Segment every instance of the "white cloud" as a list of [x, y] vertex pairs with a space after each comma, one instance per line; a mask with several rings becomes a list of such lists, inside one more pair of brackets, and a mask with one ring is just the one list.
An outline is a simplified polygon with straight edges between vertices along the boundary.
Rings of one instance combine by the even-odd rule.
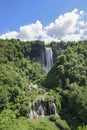
[[75, 40], [75, 41], [87, 39], [86, 37], [87, 33], [87, 23], [84, 19], [84, 16], [85, 12], [83, 10], [79, 11], [78, 9], [74, 9], [72, 12], [68, 12], [63, 15], [61, 15], [54, 21], [47, 26], [43, 26], [41, 22], [37, 20], [36, 23], [33, 23], [28, 25], [22, 26], [19, 28], [19, 32], [14, 31], [5, 33], [5, 34], [0, 35], [0, 38], [4, 39], [8, 38], [9, 39], [14, 38], [19, 39], [23, 41], [32, 40], [43, 40], [47, 43], [53, 41], [58, 41], [62, 40], [67, 41], [71, 41]]
[[47, 28], [46, 26], [47, 34], [52, 36], [53, 37], [61, 39], [63, 37], [70, 33], [74, 33], [76, 29], [76, 26], [79, 16], [78, 12], [77, 14], [78, 10], [75, 9], [74, 11], [67, 13], [63, 15], [61, 15], [56, 19], [54, 23], [50, 24]]
[[20, 30], [18, 35], [17, 38], [19, 38], [19, 39], [24, 41], [28, 40], [39, 39], [37, 38], [41, 35], [42, 31], [42, 25], [40, 21], [36, 21], [36, 23], [34, 24], [32, 24], [20, 27]]
[[[60, 40], [66, 40], [66, 41], [68, 40], [73, 41], [71, 40], [75, 40], [77, 41], [81, 39], [80, 34], [80, 30], [81, 26], [83, 28], [85, 26], [85, 22], [81, 20], [81, 18], [84, 13], [84, 11], [80, 11], [80, 12], [76, 9], [75, 9], [71, 12], [65, 13], [64, 15], [60, 15], [55, 21], [55, 22], [50, 24], [50, 25], [46, 27], [46, 30], [47, 34], [54, 38], [56, 38]], [[77, 33], [78, 31], [78, 35]]]
[[64, 41], [75, 41], [73, 40], [77, 41], [81, 40], [80, 37], [80, 35], [78, 34], [69, 34], [71, 35], [67, 35], [61, 39]]
[[0, 38], [3, 39], [9, 39], [14, 38], [15, 39], [17, 37], [18, 33], [19, 32], [13, 31], [9, 32], [6, 33], [1, 35]]

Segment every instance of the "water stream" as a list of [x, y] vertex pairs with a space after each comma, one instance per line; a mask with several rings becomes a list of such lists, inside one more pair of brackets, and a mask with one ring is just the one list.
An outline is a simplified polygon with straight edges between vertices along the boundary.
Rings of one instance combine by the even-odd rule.
[[35, 117], [49, 115], [53, 114], [57, 115], [57, 110], [55, 102], [53, 100], [51, 101], [45, 101], [41, 99], [42, 100], [31, 101], [29, 105], [29, 110], [30, 110], [29, 114], [29, 118], [34, 118]]
[[47, 72], [52, 68], [53, 64], [53, 53], [51, 48], [50, 47], [46, 47], [45, 49], [46, 57], [46, 68]]

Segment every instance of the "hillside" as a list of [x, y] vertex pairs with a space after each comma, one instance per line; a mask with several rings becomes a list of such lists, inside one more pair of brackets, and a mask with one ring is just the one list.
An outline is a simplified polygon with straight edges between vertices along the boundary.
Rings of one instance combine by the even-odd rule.
[[[12, 39], [10, 40], [0, 40], [0, 129], [3, 130], [17, 129], [20, 130], [30, 130], [28, 129], [37, 130], [35, 129], [42, 130], [71, 130], [69, 129], [76, 130], [85, 130], [87, 127], [87, 119], [86, 121], [87, 115], [87, 73], [87, 41], [77, 42], [79, 43], [73, 42], [52, 42], [47, 45], [42, 41], [37, 41], [23, 42], [19, 40]], [[44, 112], [46, 113], [45, 117], [41, 118], [29, 119], [29, 113], [30, 111], [29, 104], [32, 100], [34, 101], [38, 100], [42, 101], [42, 98], [44, 98], [45, 108]], [[45, 53], [45, 47], [50, 47], [53, 52], [53, 62], [54, 64], [52, 68], [48, 73], [43, 70], [43, 52]], [[58, 115], [57, 116], [53, 114], [49, 114], [50, 108], [45, 105], [49, 105], [54, 98]], [[46, 65], [46, 61], [44, 60], [44, 61]]]
[[[65, 49], [58, 57], [56, 62], [53, 67], [49, 72], [46, 77], [45, 83], [46, 87], [53, 89], [54, 89], [59, 92], [62, 97], [62, 101], [61, 105], [62, 111], [60, 112], [62, 116], [66, 119], [67, 119], [68, 123], [71, 124], [71, 128], [73, 129], [77, 129], [75, 128], [79, 125], [87, 124], [87, 119], [86, 121], [87, 115], [87, 79], [87, 43], [85, 40], [84, 42], [80, 42], [73, 44], [72, 44]], [[75, 127], [73, 128], [72, 128], [72, 124]], [[87, 129], [85, 128], [83, 128], [83, 130]]]
[[68, 86], [73, 83], [77, 83], [80, 86], [86, 86], [87, 84], [87, 56], [87, 42], [82, 42], [80, 43], [75, 43], [66, 47], [68, 48], [60, 54], [57, 58], [56, 62], [50, 72], [48, 73], [46, 82], [47, 86], [51, 88], [53, 87], [53, 88], [58, 86], [64, 88], [70, 87]]

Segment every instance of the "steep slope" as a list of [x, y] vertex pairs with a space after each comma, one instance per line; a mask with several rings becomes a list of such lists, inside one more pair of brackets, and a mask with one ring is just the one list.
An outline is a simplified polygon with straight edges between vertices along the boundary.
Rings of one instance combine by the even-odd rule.
[[83, 43], [85, 42], [78, 44], [77, 44], [71, 47], [67, 47], [67, 48], [60, 56], [59, 55], [57, 60], [53, 67], [49, 72], [46, 79], [46, 86], [48, 86], [50, 88], [54, 88], [59, 86], [60, 87], [65, 88], [69, 87], [69, 84], [71, 84], [75, 82], [80, 86], [86, 86], [87, 82], [86, 83], [87, 79], [87, 43]]

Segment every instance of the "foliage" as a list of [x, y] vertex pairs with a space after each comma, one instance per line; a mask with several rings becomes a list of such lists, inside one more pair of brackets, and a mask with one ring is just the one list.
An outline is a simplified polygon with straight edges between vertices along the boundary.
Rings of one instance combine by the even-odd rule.
[[73, 112], [73, 115], [76, 115], [80, 122], [85, 123], [87, 123], [87, 119], [86, 121], [87, 115], [87, 88], [83, 88], [85, 87], [81, 88], [79, 86], [79, 89], [77, 88], [70, 93], [69, 96], [69, 103], [68, 101], [69, 105], [69, 110], [70, 108], [71, 112]]
[[82, 126], [80, 126], [79, 125], [78, 130], [87, 130], [87, 125], [85, 126], [86, 125]]
[[61, 119], [60, 116], [56, 115], [51, 115], [49, 118], [49, 120], [55, 122], [56, 126], [59, 128], [61, 129], [59, 130], [70, 130], [70, 128], [66, 121]]
[[[25, 42], [18, 40], [13, 39], [9, 40], [0, 40], [0, 129], [3, 130], [30, 130], [28, 129], [35, 130], [56, 130], [56, 127], [53, 126], [44, 122], [41, 122], [35, 119], [33, 120], [28, 119], [28, 112], [29, 112], [28, 108], [29, 102], [31, 99], [35, 99], [37, 95], [42, 95], [47, 91], [48, 91], [48, 95], [47, 96], [51, 98], [53, 96], [58, 110], [58, 114], [60, 114], [62, 118], [57, 117], [59, 116], [52, 115], [50, 118], [51, 121], [55, 122], [59, 129], [66, 130], [70, 130], [69, 126], [70, 126], [72, 130], [76, 130], [78, 127], [78, 130], [83, 130], [87, 129], [87, 94], [87, 41], [81, 41], [77, 43], [75, 42], [52, 42], [48, 45], [46, 45], [51, 47], [53, 51], [54, 63], [55, 63], [52, 69], [48, 72], [47, 76], [46, 78], [46, 73], [42, 70], [41, 65], [37, 62], [38, 60], [41, 64], [43, 59], [41, 59], [42, 55], [42, 50], [44, 53], [45, 49], [45, 45], [44, 42], [42, 41], [29, 41]], [[34, 89], [33, 88], [31, 92], [29, 89], [29, 86], [32, 82], [32, 84], [36, 84], [40, 87], [38, 87], [38, 91]], [[41, 86], [45, 85], [45, 87]]]
[[22, 42], [19, 40], [12, 39], [10, 40], [0, 40], [0, 93], [0, 111], [7, 108], [18, 111], [17, 114], [17, 115], [26, 116], [27, 114], [27, 109], [28, 103], [30, 99], [31, 98], [33, 93], [29, 93], [29, 91], [28, 87], [30, 83], [37, 84], [40, 86], [41, 86], [43, 82], [45, 77], [45, 73], [41, 68], [40, 64], [30, 59], [30, 53], [33, 45], [38, 43], [39, 46], [44, 46], [44, 43], [42, 42], [37, 41], [29, 42]]
[[50, 98], [54, 97], [54, 101], [56, 105], [57, 109], [57, 112], [60, 112], [61, 110], [61, 98], [62, 98], [60, 94], [55, 90], [50, 89], [49, 93], [47, 94], [51, 97], [48, 98]]
[[[87, 115], [87, 94], [87, 41], [84, 41], [76, 43], [72, 42], [67, 42], [66, 49], [65, 48], [63, 52], [62, 50], [60, 54], [57, 59], [57, 60], [52, 69], [48, 72], [45, 82], [45, 86], [48, 88], [54, 89], [57, 96], [57, 92], [61, 97], [61, 109], [60, 113], [63, 118], [66, 119], [70, 126], [73, 130], [78, 129], [76, 128], [80, 125], [87, 124], [87, 119], [86, 121]], [[56, 46], [55, 43], [51, 45], [54, 47]]]
[[70, 130], [70, 128], [66, 122], [65, 120], [57, 119], [56, 121], [56, 125], [62, 130]]
[[68, 46], [66, 50], [59, 56], [58, 57], [57, 61], [56, 62], [53, 67], [49, 72], [46, 79], [46, 83], [45, 83], [47, 87], [52, 88], [60, 86], [60, 87], [65, 88], [69, 88], [70, 84], [74, 83], [75, 82], [80, 86], [86, 86], [87, 84], [87, 42], [81, 42], [83, 43], [79, 43], [72, 46]]
[[49, 118], [50, 121], [55, 121], [60, 117], [56, 115], [55, 115], [51, 115]]
[[57, 130], [55, 127], [51, 126], [50, 126], [47, 124], [43, 122], [35, 122], [34, 120], [30, 120], [26, 118], [22, 117], [21, 117], [17, 119], [14, 113], [12, 112], [14, 111], [9, 110], [5, 110], [1, 113], [0, 118], [0, 130], [21, 130], [19, 129], [24, 130], [51, 130], [49, 129], [53, 130]]
[[86, 101], [87, 97], [87, 88], [85, 87], [80, 87], [74, 83], [74, 84], [71, 85], [71, 89], [69, 90], [64, 91], [60, 92], [60, 93], [62, 97], [61, 108], [62, 106], [61, 116], [63, 116], [68, 122], [70, 126], [73, 130], [78, 129], [76, 128], [80, 125], [87, 124], [87, 119], [86, 121], [87, 117], [87, 99]]

